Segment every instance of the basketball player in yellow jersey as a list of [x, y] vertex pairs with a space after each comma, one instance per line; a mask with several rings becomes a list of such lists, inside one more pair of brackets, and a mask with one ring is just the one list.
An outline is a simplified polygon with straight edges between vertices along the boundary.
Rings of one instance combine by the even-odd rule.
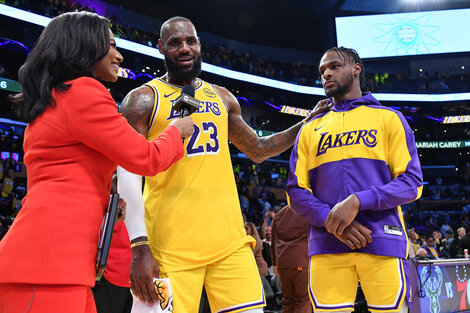
[[[132, 245], [133, 257], [130, 276], [132, 292], [142, 300], [151, 303], [158, 301], [152, 283], [152, 277], [170, 278], [173, 294], [173, 313], [197, 312], [203, 285], [206, 289], [212, 312], [261, 312], [265, 302], [261, 281], [250, 245], [254, 245], [254, 239], [245, 233], [228, 147], [228, 140], [255, 162], [259, 162], [283, 152], [293, 144], [302, 122], [272, 136], [259, 138], [256, 134], [242, 119], [239, 103], [227, 89], [203, 81], [197, 77], [201, 70], [200, 42], [192, 22], [182, 17], [174, 17], [164, 23], [160, 31], [159, 50], [165, 57], [166, 74], [130, 92], [121, 104], [121, 112], [138, 132], [149, 138], [156, 137], [171, 120], [179, 117], [179, 113], [172, 110], [172, 102], [181, 94], [182, 86], [191, 84], [195, 89], [195, 98], [201, 101], [200, 109], [191, 115], [196, 126], [193, 136], [185, 140], [185, 157], [165, 172], [153, 177], [146, 177], [144, 194], [145, 210], [141, 190], [141, 178], [122, 169], [118, 169], [118, 189], [128, 206], [126, 222]], [[307, 121], [319, 113], [328, 110], [321, 101]]]

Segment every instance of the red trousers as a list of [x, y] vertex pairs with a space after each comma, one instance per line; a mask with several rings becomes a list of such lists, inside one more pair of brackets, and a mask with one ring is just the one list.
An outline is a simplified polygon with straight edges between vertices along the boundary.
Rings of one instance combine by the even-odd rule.
[[86, 286], [72, 285], [39, 285], [15, 283], [0, 283], [0, 313], [96, 313], [96, 307], [90, 287]]

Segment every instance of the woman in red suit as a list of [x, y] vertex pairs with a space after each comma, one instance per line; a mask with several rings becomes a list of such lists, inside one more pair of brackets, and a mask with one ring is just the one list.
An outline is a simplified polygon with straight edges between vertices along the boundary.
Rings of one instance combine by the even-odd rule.
[[99, 81], [116, 82], [119, 65], [123, 58], [116, 48], [114, 37], [109, 28], [109, 21], [95, 14], [86, 12], [64, 13], [53, 19], [44, 30], [19, 73], [23, 93], [16, 98], [18, 115], [29, 124], [26, 130], [24, 139], [25, 163], [27, 167], [27, 195], [23, 202], [23, 207], [7, 234], [0, 243], [0, 313], [80, 313], [97, 312], [90, 289], [95, 283], [95, 260], [97, 252], [98, 233], [109, 198], [110, 181], [118, 164], [130, 171], [142, 175], [151, 176], [165, 170], [184, 154], [181, 138], [190, 136], [193, 130], [193, 122], [189, 117], [175, 121], [155, 141], [149, 142], [141, 135], [137, 133], [117, 111], [116, 105], [108, 91]]

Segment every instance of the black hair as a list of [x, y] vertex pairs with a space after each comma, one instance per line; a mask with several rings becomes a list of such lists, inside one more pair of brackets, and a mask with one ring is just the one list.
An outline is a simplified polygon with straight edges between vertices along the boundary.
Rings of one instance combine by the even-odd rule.
[[22, 93], [9, 98], [15, 103], [14, 111], [19, 118], [26, 122], [30, 122], [43, 113], [47, 106], [54, 106], [55, 102], [51, 93], [54, 88], [59, 92], [68, 90], [71, 85], [64, 82], [84, 76], [94, 77], [94, 64], [105, 56], [108, 52], [110, 47], [109, 20], [94, 13], [82, 11], [84, 12], [76, 12], [64, 13], [53, 19], [42, 32], [36, 44], [19, 71], [19, 81], [22, 87]]
[[351, 48], [347, 48], [343, 46], [339, 47], [335, 47], [331, 48], [324, 53], [323, 55], [325, 55], [330, 52], [334, 51], [343, 57], [343, 58], [346, 63], [346, 58], [350, 61], [354, 63], [358, 63], [361, 67], [361, 70], [359, 78], [362, 86], [365, 82], [365, 69], [361, 59], [358, 54], [357, 51]]
[[170, 23], [177, 22], [183, 21], [184, 22], [188, 22], [193, 25], [194, 29], [195, 28], [194, 24], [190, 19], [183, 17], [179, 16], [175, 16], [165, 21], [162, 25], [160, 29], [160, 39], [163, 39], [163, 35], [164, 29], [168, 27]]

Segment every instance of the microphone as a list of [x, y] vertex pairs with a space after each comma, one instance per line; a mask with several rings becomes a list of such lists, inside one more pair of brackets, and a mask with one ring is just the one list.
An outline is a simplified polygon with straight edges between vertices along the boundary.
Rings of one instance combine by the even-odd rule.
[[174, 101], [172, 109], [179, 112], [182, 118], [188, 116], [193, 113], [199, 109], [200, 101], [194, 98], [195, 92], [195, 88], [191, 85], [185, 85], [182, 89], [181, 95]]

